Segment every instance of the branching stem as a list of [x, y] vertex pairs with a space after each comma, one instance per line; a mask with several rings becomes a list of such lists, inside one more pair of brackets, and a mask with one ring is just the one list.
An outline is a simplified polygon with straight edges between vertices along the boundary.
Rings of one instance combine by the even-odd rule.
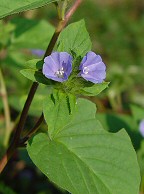
[[[36, 82], [34, 82], [30, 90], [26, 101], [21, 114], [20, 119], [17, 126], [15, 134], [13, 140], [4, 156], [3, 157], [0, 162], [0, 173], [2, 172], [10, 158], [12, 157], [14, 153], [17, 148], [21, 144], [20, 139], [21, 133], [24, 127], [25, 122], [27, 117], [30, 106], [36, 91], [38, 87], [38, 83]], [[73, 14], [75, 12], [82, 2], [82, 0], [75, 0], [75, 2], [69, 11], [68, 11], [64, 20], [59, 21], [58, 25], [52, 38], [45, 53], [44, 57], [45, 57], [51, 54], [51, 52], [52, 52], [57, 40], [60, 33], [66, 25]], [[26, 141], [32, 133], [36, 131], [42, 122], [43, 120], [43, 113], [40, 118], [38, 120], [36, 124], [32, 130], [31, 130], [26, 138], [23, 139]], [[23, 141], [22, 143], [24, 143]]]

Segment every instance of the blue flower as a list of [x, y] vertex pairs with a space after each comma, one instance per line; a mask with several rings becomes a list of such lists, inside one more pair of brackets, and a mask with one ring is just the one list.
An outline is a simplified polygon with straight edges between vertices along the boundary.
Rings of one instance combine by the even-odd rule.
[[48, 78], [59, 82], [63, 82], [67, 80], [72, 71], [72, 56], [66, 52], [54, 52], [49, 56], [47, 56], [44, 60], [43, 70], [42, 71], [44, 75]]
[[142, 136], [144, 137], [144, 120], [141, 120], [140, 124], [139, 125], [139, 130]]
[[45, 53], [45, 51], [40, 49], [32, 49], [31, 51], [33, 55], [35, 55], [39, 57], [42, 57]]
[[80, 72], [79, 75], [83, 77], [85, 80], [95, 83], [102, 83], [103, 81], [106, 77], [106, 67], [104, 63], [103, 63], [101, 58], [100, 56], [95, 54], [95, 53], [91, 51], [87, 53], [82, 60], [82, 61], [79, 68]]

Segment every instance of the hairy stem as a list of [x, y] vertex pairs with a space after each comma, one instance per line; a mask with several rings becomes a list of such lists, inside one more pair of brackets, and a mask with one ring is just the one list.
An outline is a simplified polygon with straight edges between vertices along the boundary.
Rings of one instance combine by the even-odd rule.
[[[13, 140], [7, 151], [3, 157], [0, 162], [0, 173], [1, 173], [9, 160], [12, 156], [16, 149], [19, 145], [20, 141], [20, 136], [22, 131], [24, 127], [25, 122], [28, 114], [29, 109], [35, 93], [38, 87], [38, 83], [34, 82], [31, 88], [26, 101], [20, 117], [20, 119], [17, 127], [16, 130]], [[69, 20], [73, 14], [77, 9], [82, 2], [82, 0], [76, 0], [74, 4], [71, 8], [66, 15], [65, 19], [60, 21], [59, 22], [54, 34], [49, 44], [44, 56], [45, 57], [51, 54], [51, 52], [52, 52], [57, 40], [60, 33], [66, 25]], [[43, 120], [43, 114], [39, 119], [37, 123], [36, 122], [36, 127], [33, 128], [36, 129], [39, 127]], [[34, 129], [33, 131], [35, 131]]]
[[[83, 0], [76, 0], [74, 4], [69, 11], [68, 11], [66, 15], [65, 20], [63, 20], [60, 22], [59, 23], [59, 24], [53, 36], [52, 40], [49, 45], [46, 51], [45, 56], [47, 56], [51, 54], [52, 50], [52, 48], [51, 50], [53, 44], [55, 44], [57, 40], [60, 33], [66, 25], [69, 20], [74, 13], [80, 5], [81, 4]], [[36, 124], [35, 125], [27, 135], [23, 138], [22, 142], [25, 143], [25, 141], [27, 141], [34, 133], [35, 132], [36, 132], [43, 121], [44, 119], [43, 112], [42, 114], [39, 118]]]

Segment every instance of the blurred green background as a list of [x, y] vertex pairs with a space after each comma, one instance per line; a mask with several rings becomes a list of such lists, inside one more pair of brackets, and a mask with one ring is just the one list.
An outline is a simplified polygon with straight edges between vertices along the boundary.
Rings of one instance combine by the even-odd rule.
[[[144, 194], [144, 141], [142, 136], [139, 131], [139, 123], [144, 117], [144, 39], [144, 0], [115, 0], [85, 0], [81, 6], [73, 16], [70, 22], [74, 22], [84, 18], [93, 44], [93, 51], [101, 55], [107, 67], [107, 76], [106, 80], [110, 82], [109, 88], [97, 97], [90, 98], [93, 102], [97, 104], [98, 110], [97, 118], [101, 121], [106, 130], [113, 132], [120, 130], [121, 128], [125, 128], [129, 134], [135, 149], [137, 153], [141, 171], [142, 181], [140, 191]], [[10, 126], [13, 128], [25, 101], [28, 91], [32, 83], [18, 72], [25, 67], [27, 60], [37, 58], [31, 53], [31, 49], [46, 49], [47, 46], [54, 31], [54, 27], [57, 23], [57, 15], [55, 7], [52, 4], [45, 7], [8, 17], [0, 21], [0, 67], [4, 79], [7, 92], [11, 119]], [[15, 155], [5, 170], [0, 179], [3, 183], [0, 187], [0, 193], [12, 193], [11, 188], [17, 193], [23, 194], [27, 193], [34, 194], [39, 194], [66, 193], [50, 183], [47, 179], [31, 162], [25, 150], [20, 150]], [[37, 118], [41, 113], [41, 101], [43, 98], [43, 94], [47, 94], [51, 92], [41, 84], [37, 92], [30, 111], [30, 115], [26, 124], [26, 129], [32, 127]], [[3, 95], [2, 90], [3, 86], [1, 80], [0, 89], [0, 154], [1, 156], [5, 149], [3, 136], [5, 135], [5, 123]], [[41, 127], [44, 129], [45, 125]]]

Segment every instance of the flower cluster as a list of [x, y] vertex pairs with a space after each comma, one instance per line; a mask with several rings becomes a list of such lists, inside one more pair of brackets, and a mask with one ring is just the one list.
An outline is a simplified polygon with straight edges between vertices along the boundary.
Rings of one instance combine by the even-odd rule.
[[[72, 71], [72, 63], [73, 59], [71, 55], [66, 52], [55, 52], [48, 56], [44, 59], [43, 71], [42, 69], [42, 71], [44, 75], [48, 78], [59, 82], [63, 82], [67, 80], [70, 75]], [[79, 67], [79, 71], [80, 71], [78, 75], [79, 76], [83, 77], [86, 80], [95, 83], [102, 83], [106, 76], [106, 67], [102, 60], [100, 56], [95, 54], [95, 53], [91, 51], [87, 53], [82, 60]]]

